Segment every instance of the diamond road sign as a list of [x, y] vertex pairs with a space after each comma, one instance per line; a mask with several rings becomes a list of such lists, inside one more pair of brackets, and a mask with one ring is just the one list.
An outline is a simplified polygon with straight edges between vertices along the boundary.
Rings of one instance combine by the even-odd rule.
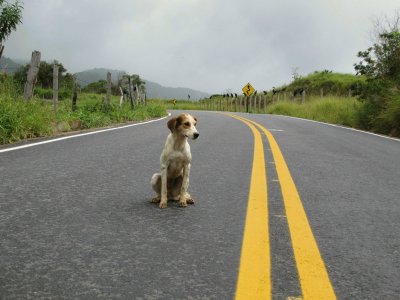
[[254, 93], [255, 89], [252, 87], [250, 83], [247, 83], [242, 89], [243, 93], [247, 96], [249, 96]]

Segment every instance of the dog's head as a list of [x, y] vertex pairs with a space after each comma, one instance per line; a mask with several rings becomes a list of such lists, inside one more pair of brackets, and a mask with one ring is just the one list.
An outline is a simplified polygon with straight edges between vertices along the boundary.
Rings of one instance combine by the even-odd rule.
[[192, 116], [189, 114], [181, 114], [177, 117], [172, 118], [168, 121], [167, 125], [173, 134], [174, 133], [180, 134], [188, 138], [192, 139], [196, 139], [200, 136], [196, 128], [197, 120], [197, 118]]

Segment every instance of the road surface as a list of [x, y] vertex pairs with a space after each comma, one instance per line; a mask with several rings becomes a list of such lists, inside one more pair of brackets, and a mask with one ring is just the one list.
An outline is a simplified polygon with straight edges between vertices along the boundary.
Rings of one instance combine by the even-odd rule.
[[[192, 112], [198, 119], [199, 140], [191, 141], [193, 157], [189, 190], [197, 204], [182, 208], [172, 201], [164, 211], [148, 201], [153, 197], [149, 179], [159, 168], [159, 157], [167, 135], [166, 119], [146, 124], [67, 139], [20, 149], [0, 148], [0, 299], [234, 299], [245, 299], [264, 292], [266, 299], [301, 299], [325, 290], [327, 299], [400, 299], [400, 141], [318, 123], [280, 116], [236, 114], [256, 123], [215, 112]], [[260, 290], [245, 287], [262, 283]], [[278, 148], [274, 148], [268, 132], [272, 134]]]

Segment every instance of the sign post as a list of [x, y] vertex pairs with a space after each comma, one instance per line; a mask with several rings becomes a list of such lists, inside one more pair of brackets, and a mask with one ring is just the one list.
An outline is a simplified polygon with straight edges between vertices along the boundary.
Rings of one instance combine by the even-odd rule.
[[249, 110], [249, 97], [253, 94], [255, 90], [251, 84], [249, 83], [247, 83], [242, 89], [243, 92], [246, 96], [246, 111], [248, 114]]

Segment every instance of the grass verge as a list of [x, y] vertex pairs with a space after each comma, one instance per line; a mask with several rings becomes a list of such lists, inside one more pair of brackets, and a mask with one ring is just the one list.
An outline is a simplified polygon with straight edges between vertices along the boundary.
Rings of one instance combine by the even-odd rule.
[[112, 97], [111, 103], [109, 107], [102, 103], [102, 96], [94, 94], [80, 94], [78, 100], [78, 109], [73, 113], [71, 108], [72, 104], [70, 100], [59, 101], [57, 113], [52, 112], [52, 103], [50, 102], [35, 98], [28, 102], [24, 101], [21, 97], [15, 97], [15, 95], [2, 94], [0, 97], [0, 144], [7, 144], [24, 140], [30, 138], [51, 136], [59, 134], [60, 132], [108, 126], [113, 124], [140, 121], [161, 117], [166, 115], [166, 110], [164, 106], [156, 103], [150, 102], [145, 106], [137, 106], [132, 110], [127, 102], [120, 108], [118, 97]]

